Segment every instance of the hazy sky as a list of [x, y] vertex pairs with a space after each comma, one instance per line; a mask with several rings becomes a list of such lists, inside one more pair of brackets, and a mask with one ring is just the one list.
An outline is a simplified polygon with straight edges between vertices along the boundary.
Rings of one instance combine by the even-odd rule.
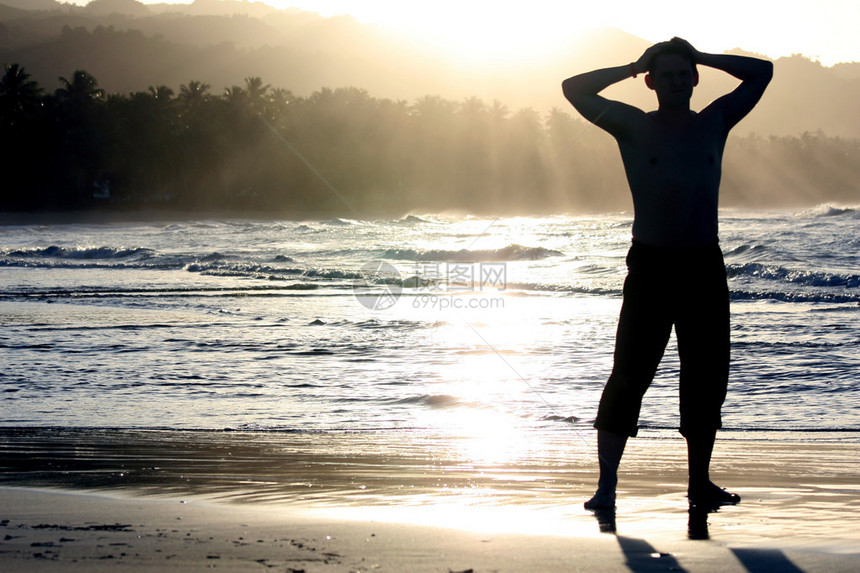
[[[654, 42], [676, 35], [684, 37], [700, 50], [718, 52], [737, 47], [776, 58], [799, 52], [826, 65], [847, 61], [860, 61], [860, 36], [857, 32], [860, 19], [860, 0], [808, 0], [802, 4], [780, 0], [719, 0], [713, 3], [684, 0], [601, 0], [590, 3], [552, 0], [501, 1], [439, 0], [416, 2], [400, 0], [263, 0], [268, 4], [281, 8], [292, 6], [326, 15], [350, 14], [362, 21], [380, 24], [443, 46], [474, 59], [510, 59], [518, 55], [534, 57], [586, 29], [609, 25]], [[146, 4], [159, 2], [188, 3], [192, 0], [142, 0]], [[89, 0], [72, 0], [80, 5]]]

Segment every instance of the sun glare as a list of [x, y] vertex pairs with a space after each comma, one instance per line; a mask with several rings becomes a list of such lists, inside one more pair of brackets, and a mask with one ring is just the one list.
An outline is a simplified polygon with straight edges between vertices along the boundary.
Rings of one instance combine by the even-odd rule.
[[424, 15], [414, 14], [410, 20], [422, 23], [421, 29], [415, 29], [416, 33], [450, 52], [463, 62], [509, 62], [513, 60], [526, 60], [550, 53], [557, 46], [558, 36], [550, 33], [546, 24], [535, 21], [534, 14], [525, 14], [518, 11], [494, 9], [492, 5], [479, 2], [464, 4], [456, 10], [436, 12]]
[[281, 7], [293, 6], [317, 12], [324, 16], [348, 14], [363, 22], [376, 24], [433, 46], [454, 56], [462, 63], [509, 63], [513, 60], [527, 60], [546, 55], [557, 49], [574, 34], [581, 32], [596, 21], [590, 9], [578, 7], [574, 16], [569, 8], [538, 1], [537, 5], [515, 6], [483, 1], [469, 2], [442, 0], [428, 4], [379, 0], [373, 1], [352, 2], [348, 0], [330, 1], [300, 0], [266, 0], [271, 4]]
[[[706, 6], [696, 7], [680, 0], [656, 0], [646, 3], [629, 0], [608, 0], [592, 6], [572, 2], [560, 3], [550, 0], [533, 0], [524, 4], [481, 1], [441, 0], [430, 3], [397, 2], [389, 0], [257, 0], [279, 9], [297, 9], [315, 12], [326, 17], [349, 15], [364, 23], [379, 25], [454, 55], [464, 64], [475, 63], [487, 65], [533, 60], [551, 55], [572, 44], [583, 32], [606, 26], [616, 28], [650, 42], [661, 41], [675, 35], [687, 37], [698, 49], [720, 53], [738, 47], [774, 58], [800, 53], [829, 65], [860, 60], [860, 37], [855, 32], [860, 6], [855, 0], [827, 0], [786, 9], [770, 2], [752, 3], [742, 0], [724, 0], [716, 10]], [[193, 0], [141, 0], [146, 4], [190, 4]], [[87, 4], [90, 0], [66, 0], [79, 5]]]
[[264, 0], [268, 4], [281, 8], [295, 7], [329, 16], [348, 14], [363, 22], [380, 25], [453, 53], [464, 63], [498, 63], [539, 58], [571, 43], [584, 31], [609, 25], [654, 43], [677, 35], [685, 37], [701, 50], [719, 52], [738, 47], [776, 58], [798, 53], [820, 58], [825, 65], [858, 60], [858, 36], [855, 31], [860, 5], [854, 0], [826, 0], [813, 4], [784, 9], [771, 2], [752, 3], [741, 0], [724, 0], [717, 9], [693, 6], [679, 0], [656, 0], [646, 3], [629, 0], [609, 0], [590, 7], [581, 3], [535, 0], [523, 4], [476, 1], [438, 0], [432, 3], [397, 2], [386, 0]]

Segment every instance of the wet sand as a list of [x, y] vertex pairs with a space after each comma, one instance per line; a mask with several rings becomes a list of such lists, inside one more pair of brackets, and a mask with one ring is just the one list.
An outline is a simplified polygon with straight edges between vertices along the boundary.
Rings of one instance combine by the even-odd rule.
[[573, 439], [534, 441], [535, 447], [477, 460], [478, 444], [418, 434], [355, 433], [325, 434], [88, 430], [0, 430], [0, 568], [4, 571], [226, 570], [329, 571], [772, 571], [856, 571], [860, 565], [860, 490], [856, 443], [732, 439], [719, 441], [713, 464], [714, 478], [743, 497], [742, 503], [712, 513], [691, 511], [685, 500], [685, 463], [683, 442], [676, 438], [644, 438], [633, 441], [623, 462], [617, 512], [597, 517], [580, 505], [592, 491], [595, 473], [591, 450]]

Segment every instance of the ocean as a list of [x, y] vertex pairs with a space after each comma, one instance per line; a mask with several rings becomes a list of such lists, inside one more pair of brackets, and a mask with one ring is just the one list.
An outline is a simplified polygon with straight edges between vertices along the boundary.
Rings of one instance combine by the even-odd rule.
[[[393, 220], [255, 220], [230, 217], [167, 221], [0, 225], [0, 425], [6, 428], [221, 430], [307, 433], [370, 432], [415, 436], [503, 436], [499, 448], [538, 435], [577, 444], [592, 442], [591, 426], [603, 384], [609, 375], [632, 219], [629, 213], [575, 216], [482, 218], [447, 215], [415, 215]], [[721, 210], [721, 246], [726, 258], [732, 302], [732, 365], [723, 436], [759, 436], [776, 431], [803, 440], [857, 440], [860, 428], [860, 208], [824, 206], [801, 210]], [[640, 423], [644, 436], [676, 432], [678, 358], [673, 338], [643, 406]]]

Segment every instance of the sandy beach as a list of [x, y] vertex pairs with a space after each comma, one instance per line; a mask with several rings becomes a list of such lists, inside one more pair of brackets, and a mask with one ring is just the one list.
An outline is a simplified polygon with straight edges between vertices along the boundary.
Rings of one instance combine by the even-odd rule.
[[860, 488], [857, 481], [856, 443], [730, 439], [719, 442], [713, 465], [714, 478], [742, 495], [743, 503], [711, 513], [690, 510], [685, 499], [683, 442], [677, 438], [655, 437], [635, 440], [624, 462], [616, 514], [596, 516], [580, 507], [593, 486], [594, 472], [588, 448], [567, 444], [575, 452], [555, 465], [552, 451], [520, 457], [518, 461], [475, 462], [424, 437], [407, 444], [382, 434], [298, 435], [265, 433], [87, 430], [4, 430], [0, 436], [3, 461], [0, 513], [0, 568], [5, 571], [221, 570], [226, 571], [663, 571], [814, 572], [856, 571], [860, 561]]

